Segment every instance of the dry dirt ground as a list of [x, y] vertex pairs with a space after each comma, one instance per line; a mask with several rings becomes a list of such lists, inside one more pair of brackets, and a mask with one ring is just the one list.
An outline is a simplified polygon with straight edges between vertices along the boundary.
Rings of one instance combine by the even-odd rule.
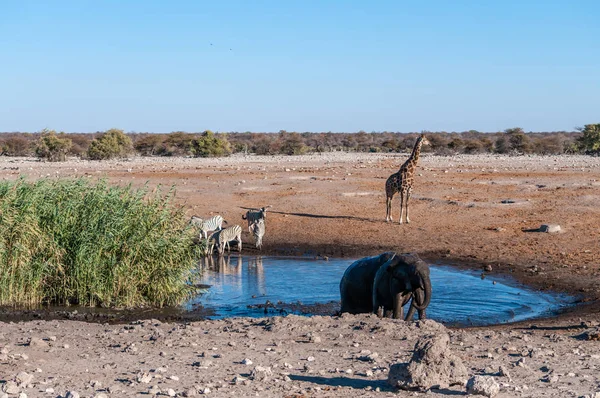
[[[27, 159], [0, 158], [0, 177], [12, 179], [22, 175], [32, 179], [82, 176], [93, 179], [105, 177], [114, 183], [177, 185], [177, 201], [189, 208], [189, 215], [222, 214], [229, 224], [244, 225], [241, 216], [247, 209], [270, 205], [263, 253], [356, 258], [389, 250], [418, 252], [424, 259], [478, 269], [491, 264], [493, 274], [509, 275], [533, 288], [571, 293], [579, 296], [580, 306], [556, 317], [482, 328], [448, 329], [432, 321], [409, 324], [367, 315], [335, 317], [242, 319], [197, 322], [144, 320], [119, 324], [84, 322], [86, 317], [70, 310], [50, 320], [42, 312], [31, 315], [39, 319], [14, 320], [6, 310], [0, 314], [6, 322], [0, 324], [0, 380], [6, 382], [2, 388], [32, 397], [66, 397], [69, 391], [77, 391], [81, 397], [179, 395], [208, 394], [214, 396], [420, 396], [423, 392], [394, 391], [385, 384], [389, 365], [409, 359], [418, 336], [448, 332], [451, 350], [462, 359], [471, 374], [495, 374], [503, 364], [511, 377], [495, 375], [502, 397], [579, 397], [600, 391], [600, 344], [598, 337], [600, 283], [599, 266], [600, 158], [579, 156], [529, 157], [488, 156], [421, 157], [411, 200], [411, 224], [385, 223], [384, 181], [406, 159], [406, 155], [355, 154], [338, 153], [294, 157], [234, 157], [219, 159], [136, 159], [109, 162], [71, 161], [53, 164]], [[431, 396], [462, 395], [463, 385], [426, 392]], [[563, 230], [555, 235], [535, 231], [543, 223], [559, 224]], [[257, 255], [246, 230], [244, 252]], [[399, 214], [399, 201], [396, 196], [393, 207], [395, 221]], [[258, 367], [270, 367], [271, 375], [260, 371]]]

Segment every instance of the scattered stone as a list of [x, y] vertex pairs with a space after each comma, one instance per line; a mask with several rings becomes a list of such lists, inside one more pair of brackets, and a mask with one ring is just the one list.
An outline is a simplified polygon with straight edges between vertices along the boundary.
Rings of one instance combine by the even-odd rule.
[[321, 343], [322, 340], [320, 336], [316, 335], [313, 333], [308, 333], [307, 336], [309, 340], [309, 342], [314, 343]]
[[192, 366], [197, 367], [204, 369], [206, 369], [213, 364], [211, 360], [204, 360], [202, 361], [197, 361], [193, 363], [192, 362]]
[[11, 380], [9, 380], [3, 385], [2, 390], [4, 392], [8, 394], [17, 394], [21, 391], [20, 390], [16, 382]]
[[481, 376], [477, 375], [470, 378], [466, 386], [468, 394], [477, 395], [482, 395], [488, 397], [493, 397], [498, 394], [499, 390], [499, 385], [492, 376]]
[[513, 366], [526, 367], [525, 360], [525, 358], [521, 357], [523, 358], [521, 358], [513, 364], [515, 365]]
[[21, 387], [25, 387], [30, 384], [33, 380], [34, 376], [29, 374], [25, 372], [19, 372], [15, 378], [15, 382]]
[[358, 360], [366, 362], [376, 362], [379, 355], [377, 352], [372, 353], [367, 350], [365, 350], [365, 353], [361, 352], [362, 355], [357, 358]]
[[240, 362], [245, 365], [252, 365], [253, 363], [250, 359], [246, 358]]
[[97, 394], [93, 397], [96, 398], [108, 398], [108, 397], [104, 392], [103, 394], [102, 392]]
[[252, 371], [250, 377], [251, 380], [258, 381], [264, 381], [268, 379], [273, 374], [271, 369], [270, 367], [266, 367], [256, 366]]
[[551, 233], [556, 233], [561, 231], [561, 229], [560, 225], [556, 224], [542, 224], [539, 229], [540, 232]]
[[236, 375], [232, 381], [232, 384], [237, 385], [244, 383], [247, 379], [243, 377], [238, 375], [237, 377]]
[[578, 339], [599, 341], [600, 339], [600, 328], [597, 327], [592, 329], [588, 330], [577, 336], [576, 336]]
[[544, 382], [549, 383], [554, 383], [558, 382], [559, 378], [557, 375], [553, 374], [549, 374], [542, 378], [543, 383]]
[[467, 370], [463, 364], [461, 359], [452, 353], [448, 346], [449, 344], [449, 336], [446, 332], [441, 332], [436, 335], [420, 338], [415, 345], [413, 355], [409, 363], [403, 363], [395, 364], [390, 367], [387, 381], [391, 386], [403, 389], [414, 389], [427, 390], [433, 387], [442, 388], [446, 388], [455, 384], [464, 384], [468, 376]]
[[188, 389], [189, 390], [184, 391], [182, 395], [185, 397], [192, 397], [197, 396], [197, 390], [192, 388]]
[[504, 365], [500, 365], [498, 375], [504, 377], [506, 377], [510, 380], [508, 381], [512, 381], [512, 379], [508, 370]]
[[33, 338], [30, 338], [27, 344], [27, 346], [43, 347], [47, 347], [48, 345], [48, 343], [40, 338], [35, 337], [31, 337]]
[[70, 391], [66, 394], [65, 398], [80, 398], [80, 396], [78, 392], [74, 391]]
[[173, 389], [169, 388], [166, 393], [167, 396], [168, 394], [168, 396], [172, 397], [176, 396], [176, 392]]
[[147, 373], [139, 373], [136, 379], [138, 383], [142, 383], [147, 384], [152, 380], [152, 375], [151, 375]]

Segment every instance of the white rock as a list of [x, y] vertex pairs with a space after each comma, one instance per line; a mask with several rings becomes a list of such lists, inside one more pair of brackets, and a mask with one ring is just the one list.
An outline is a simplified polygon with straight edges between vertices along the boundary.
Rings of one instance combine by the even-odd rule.
[[34, 377], [31, 375], [25, 372], [19, 372], [15, 378], [15, 380], [18, 384], [18, 385], [22, 387], [26, 386], [32, 382]]
[[147, 384], [148, 383], [152, 380], [152, 376], [151, 375], [147, 373], [142, 373], [144, 374], [139, 374], [137, 377], [137, 382], [139, 383], [143, 383]]
[[551, 233], [556, 233], [561, 231], [561, 229], [560, 225], [556, 224], [542, 224], [539, 229], [541, 233], [542, 232]]
[[477, 395], [483, 395], [487, 397], [493, 397], [497, 395], [499, 391], [499, 385], [492, 376], [480, 376], [476, 375], [471, 378], [467, 383], [467, 393]]
[[80, 396], [78, 392], [74, 391], [70, 391], [66, 394], [65, 398], [80, 398]]
[[255, 381], [262, 381], [268, 379], [273, 374], [271, 369], [270, 367], [266, 367], [256, 366], [252, 371], [250, 376], [250, 380], [251, 379]]
[[17, 394], [21, 391], [20, 390], [16, 382], [11, 380], [5, 383], [2, 388], [2, 391], [8, 394]]

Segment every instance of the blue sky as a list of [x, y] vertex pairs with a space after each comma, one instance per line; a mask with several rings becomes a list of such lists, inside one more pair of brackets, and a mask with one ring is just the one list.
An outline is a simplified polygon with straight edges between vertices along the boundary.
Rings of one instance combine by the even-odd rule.
[[0, 131], [36, 131], [47, 128], [70, 132], [100, 131], [115, 127], [130, 131], [281, 131], [443, 131], [497, 131], [518, 125], [528, 131], [572, 130], [576, 126], [600, 121], [600, 1], [552, 1], [349, 1], [109, 1], [47, 1], [3, 0], [0, 5]]

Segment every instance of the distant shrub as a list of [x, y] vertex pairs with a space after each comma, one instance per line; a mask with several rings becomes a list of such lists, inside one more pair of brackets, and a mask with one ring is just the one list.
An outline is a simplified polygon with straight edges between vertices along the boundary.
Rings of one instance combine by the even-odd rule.
[[217, 135], [211, 131], [207, 130], [201, 134], [201, 136], [191, 141], [191, 152], [196, 157], [212, 157], [229, 156], [231, 153], [231, 148], [230, 144], [225, 136], [221, 134]]
[[32, 152], [32, 142], [24, 135], [18, 135], [9, 137], [4, 140], [1, 145], [2, 150], [2, 154], [8, 156], [30, 156]]
[[70, 150], [73, 144], [71, 139], [62, 132], [58, 134], [53, 130], [44, 129], [39, 137], [35, 151], [37, 157], [53, 162], [62, 161], [66, 161], [66, 155]]
[[165, 153], [165, 139], [164, 135], [160, 134], [148, 134], [136, 140], [133, 145], [135, 150], [142, 156], [151, 156], [163, 154]]
[[288, 155], [301, 155], [306, 153], [309, 148], [305, 145], [301, 136], [297, 133], [281, 133], [280, 136], [281, 145], [280, 149], [280, 153]]
[[132, 141], [122, 130], [116, 129], [110, 129], [99, 137], [91, 142], [88, 151], [88, 158], [95, 160], [102, 160], [120, 157], [124, 157], [131, 153], [132, 149]]

